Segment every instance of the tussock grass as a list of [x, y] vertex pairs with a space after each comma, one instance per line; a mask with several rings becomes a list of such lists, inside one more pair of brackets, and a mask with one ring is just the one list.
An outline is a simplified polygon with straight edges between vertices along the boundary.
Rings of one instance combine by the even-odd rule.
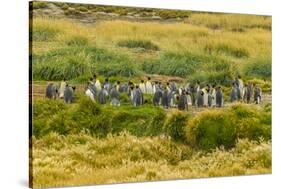
[[192, 145], [207, 150], [218, 147], [223, 146], [228, 149], [234, 146], [238, 138], [247, 138], [251, 140], [256, 140], [258, 141], [261, 137], [267, 140], [271, 140], [271, 113], [265, 111], [249, 105], [236, 104], [227, 109], [221, 110], [204, 111], [190, 120], [187, 124], [186, 129], [186, 141]]
[[134, 48], [142, 48], [146, 50], [160, 50], [158, 46], [154, 44], [150, 41], [138, 40], [122, 40], [117, 43], [117, 45], [121, 47]]
[[[78, 48], [76, 51], [83, 50], [79, 47], [85, 47], [85, 49], [100, 49], [107, 54], [108, 59], [104, 58], [99, 63], [94, 65], [96, 72], [108, 76], [121, 76], [132, 77], [145, 73], [172, 75], [179, 76], [193, 80], [200, 80], [215, 81], [222, 84], [226, 83], [234, 74], [239, 73], [252, 78], [255, 77], [268, 78], [271, 72], [252, 69], [255, 61], [260, 59], [260, 57], [264, 57], [261, 62], [265, 63], [262, 70], [268, 70], [271, 59], [269, 56], [271, 53], [271, 32], [260, 28], [252, 27], [241, 33], [225, 30], [215, 32], [200, 24], [196, 25], [189, 23], [173, 23], [141, 22], [120, 21], [119, 20], [98, 22], [95, 26], [81, 24], [64, 19], [34, 18], [34, 30], [40, 30], [40, 27], [47, 28], [42, 34], [34, 33], [35, 38], [48, 41], [48, 43], [40, 43], [37, 41], [34, 45], [34, 53], [40, 55], [40, 52], [48, 53], [48, 49], [52, 49], [54, 53], [60, 49], [54, 49], [54, 45], [61, 49], [68, 47]], [[215, 62], [221, 64], [229, 64], [228, 68], [222, 69], [221, 70], [214, 68]], [[135, 51], [139, 48], [149, 50], [157, 50], [161, 49], [161, 53], [153, 53], [145, 51]], [[86, 50], [86, 56], [95, 57], [90, 50]], [[42, 64], [50, 60], [44, 60], [38, 64]], [[49, 30], [51, 34], [43, 34]], [[118, 46], [125, 46], [130, 48], [122, 48]], [[227, 19], [234, 19], [234, 17], [227, 17]], [[266, 21], [267, 18], [260, 17]], [[65, 53], [64, 58], [68, 59]], [[224, 15], [215, 15], [219, 17]], [[91, 61], [92, 64], [97, 61]], [[96, 56], [100, 56], [99, 52]]]

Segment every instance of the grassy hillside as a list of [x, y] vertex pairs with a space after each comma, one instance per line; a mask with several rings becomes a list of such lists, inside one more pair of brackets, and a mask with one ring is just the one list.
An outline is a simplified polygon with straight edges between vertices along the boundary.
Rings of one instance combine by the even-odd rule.
[[156, 74], [178, 76], [188, 80], [194, 80], [198, 79], [202, 81], [215, 82], [226, 84], [238, 73], [248, 79], [258, 78], [271, 80], [271, 18], [262, 16], [246, 15], [199, 13], [189, 13], [188, 17], [183, 20], [170, 22], [158, 21], [144, 21], [138, 22], [131, 20], [114, 19], [97, 21], [91, 24], [84, 24], [78, 20], [65, 17], [51, 19], [45, 16], [35, 16], [33, 23], [32, 39], [33, 47], [33, 68], [34, 78], [40, 80], [61, 80], [64, 76], [68, 79], [76, 79], [88, 76], [94, 73], [101, 75], [131, 78], [146, 74]]

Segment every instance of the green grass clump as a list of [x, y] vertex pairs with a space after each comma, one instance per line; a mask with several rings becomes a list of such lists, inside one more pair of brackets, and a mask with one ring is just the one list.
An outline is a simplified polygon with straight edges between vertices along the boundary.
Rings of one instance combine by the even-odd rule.
[[161, 54], [159, 59], [153, 60], [149, 60], [144, 61], [141, 65], [142, 70], [147, 73], [153, 74], [157, 74], [178, 76], [182, 77], [187, 78], [191, 81], [195, 81], [197, 80], [208, 83], [213, 82], [220, 84], [226, 84], [230, 82], [233, 77], [236, 71], [236, 69], [231, 62], [225, 60], [214, 55], [207, 55], [190, 53], [188, 52], [184, 53], [166, 52], [168, 53]]
[[247, 138], [250, 140], [254, 140], [258, 141], [261, 137], [267, 140], [271, 140], [271, 113], [260, 110], [252, 106], [238, 104], [232, 106], [226, 110], [221, 110], [205, 111], [201, 113], [197, 116], [190, 120], [187, 125], [186, 134], [187, 141], [192, 145], [203, 149], [208, 150], [218, 147], [223, 146], [228, 149], [235, 146], [236, 140], [239, 138]]
[[136, 136], [154, 136], [164, 132], [164, 124], [166, 115], [163, 109], [147, 105], [140, 107], [127, 106], [125, 105], [117, 108], [109, 105], [101, 106], [93, 102], [88, 97], [79, 97], [76, 104], [66, 105], [61, 101], [40, 100], [34, 102], [33, 127], [33, 135], [37, 137], [41, 137], [48, 134], [48, 133], [55, 132], [61, 135], [76, 134], [84, 132], [100, 137], [103, 137], [110, 133], [119, 133], [123, 131], [127, 131]]
[[52, 27], [48, 25], [35, 25], [34, 23], [34, 27], [31, 29], [32, 33], [32, 38], [31, 36], [32, 41], [49, 41], [54, 40], [56, 36], [60, 33], [60, 30], [56, 28]]
[[80, 76], [86, 75], [90, 75], [93, 71], [93, 67], [90, 63], [90, 59], [89, 58], [85, 53], [81, 52], [82, 53], [70, 55], [72, 54], [70, 54], [66, 56], [61, 56], [57, 54], [56, 53], [53, 57], [51, 54], [44, 56], [38, 57], [38, 59], [35, 58], [33, 65], [32, 63], [33, 69], [33, 78], [37, 79], [50, 80], [61, 80], [64, 78], [68, 80], [79, 77]]
[[245, 65], [244, 69], [244, 73], [246, 76], [254, 78], [255, 77], [257, 78], [270, 79], [272, 74], [271, 57], [270, 59], [262, 57], [258, 57], [258, 58], [252, 60], [246, 65]]
[[116, 53], [102, 49], [85, 45], [87, 46], [79, 46], [75, 45], [70, 47], [52, 51], [41, 55], [33, 55], [32, 60], [33, 75], [34, 79], [42, 80], [61, 80], [65, 78], [69, 80], [74, 79], [80, 79], [84, 76], [89, 76], [93, 74], [91, 73], [96, 73], [100, 75], [104, 75], [106, 77], [130, 77], [138, 75], [141, 71], [139, 70], [138, 65], [125, 55]]
[[147, 105], [148, 106], [136, 107], [122, 107], [118, 109], [114, 110], [110, 110], [110, 108], [106, 111], [108, 115], [112, 115], [112, 128], [113, 128], [112, 132], [114, 133], [118, 133], [124, 130], [124, 129], [131, 133], [132, 134], [138, 136], [153, 136], [161, 134], [159, 133], [164, 133], [164, 126], [165, 118], [166, 116], [164, 111], [160, 108]]
[[67, 40], [66, 39], [66, 44], [70, 46], [83, 46], [88, 45], [89, 41], [88, 38], [85, 37], [80, 35], [77, 35], [73, 36]]
[[104, 75], [105, 77], [120, 76], [127, 77], [131, 78], [130, 77], [138, 75], [140, 72], [138, 69], [137, 65], [126, 58], [122, 62], [118, 63], [105, 63], [103, 64], [101, 63], [95, 66], [97, 73], [101, 74], [99, 75]]
[[60, 101], [45, 99], [43, 100], [37, 100], [35, 104], [34, 102], [32, 106], [33, 110], [32, 115], [34, 119], [32, 121], [33, 125], [32, 130], [33, 135], [36, 136], [43, 136], [46, 132], [47, 127], [46, 129], [47, 120], [52, 119], [53, 116], [60, 113], [65, 111], [67, 107], [64, 102]]
[[132, 40], [128, 39], [130, 40], [122, 40], [117, 43], [117, 45], [121, 47], [134, 48], [142, 48], [146, 50], [152, 50], [157, 51], [161, 49], [155, 44], [150, 41], [144, 40]]
[[236, 128], [231, 119], [230, 115], [221, 111], [207, 111], [209, 112], [204, 112], [197, 116], [189, 122], [188, 127], [187, 137], [189, 142], [193, 145], [203, 149], [207, 150], [222, 146], [226, 148], [230, 148], [235, 145], [236, 137]]
[[258, 110], [254, 108], [240, 104], [239, 104], [232, 106], [230, 110], [233, 114], [236, 119], [235, 121], [238, 130], [237, 135], [238, 138], [247, 138], [251, 140], [255, 140], [258, 141], [260, 137], [264, 138], [266, 140], [270, 140], [271, 138], [271, 111], [262, 110]]
[[150, 61], [145, 61], [142, 65], [142, 69], [147, 73], [155, 74], [172, 75], [184, 77], [191, 74], [195, 72], [198, 67], [203, 63], [201, 58], [197, 56], [190, 53], [183, 53], [185, 54], [168, 52], [163, 54], [162, 54], [159, 59]]
[[250, 53], [245, 49], [244, 48], [234, 47], [229, 44], [221, 43], [222, 44], [213, 45], [207, 44], [204, 49], [205, 49], [206, 52], [211, 53], [215, 53], [229, 55], [238, 58], [245, 58], [249, 57]]
[[168, 118], [166, 124], [165, 123], [165, 128], [167, 132], [175, 141], [180, 141], [182, 142], [187, 139], [185, 137], [185, 129], [187, 126], [187, 121], [190, 116], [189, 114], [183, 113], [178, 112], [171, 115], [172, 116]]

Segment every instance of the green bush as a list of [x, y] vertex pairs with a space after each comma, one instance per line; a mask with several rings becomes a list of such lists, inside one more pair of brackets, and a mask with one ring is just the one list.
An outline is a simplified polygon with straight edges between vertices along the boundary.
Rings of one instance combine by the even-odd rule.
[[138, 136], [154, 136], [164, 132], [164, 124], [166, 115], [164, 111], [160, 108], [151, 106], [147, 105], [149, 106], [135, 107], [121, 107], [117, 110], [113, 110], [113, 112], [108, 107], [108, 115], [112, 115], [112, 132], [114, 133], [118, 133], [124, 130], [126, 130], [132, 134]]
[[78, 109], [77, 111], [86, 113], [90, 115], [99, 115], [101, 112], [101, 108], [99, 104], [93, 102], [90, 98], [86, 97], [83, 97], [79, 99], [78, 104]]
[[236, 135], [236, 130], [235, 126], [232, 121], [229, 113], [226, 113], [222, 111], [217, 111], [208, 111], [204, 112], [197, 116], [189, 122], [187, 130], [188, 130], [187, 137], [188, 141], [194, 146], [198, 146], [200, 148], [207, 150], [222, 146], [226, 148], [230, 148], [235, 145]]
[[80, 97], [75, 104], [67, 105], [62, 101], [56, 100], [43, 100], [35, 101], [33, 106], [36, 107], [33, 116], [33, 135], [37, 137], [41, 137], [51, 132], [55, 132], [61, 135], [76, 134], [84, 132], [94, 135], [98, 137], [103, 137], [110, 133], [119, 133], [125, 131], [125, 130], [136, 136], [154, 136], [164, 132], [164, 124], [166, 115], [163, 109], [148, 105], [139, 107], [127, 106], [113, 107], [109, 105], [101, 106], [92, 102], [88, 97]]
[[55, 100], [47, 99], [37, 100], [32, 104], [32, 108], [33, 110], [32, 115], [35, 117], [50, 117], [55, 114], [66, 109], [67, 107], [64, 102]]
[[234, 146], [238, 138], [246, 138], [258, 141], [261, 137], [267, 140], [271, 140], [271, 114], [263, 111], [253, 106], [238, 104], [232, 106], [225, 110], [219, 110], [205, 111], [201, 113], [189, 121], [188, 126], [186, 130], [186, 134], [187, 142], [194, 146], [207, 150], [222, 146], [226, 148], [230, 148]]
[[32, 131], [33, 135], [37, 137], [42, 136], [48, 133], [48, 121], [53, 120], [56, 115], [55, 119], [58, 119], [58, 116], [56, 116], [62, 112], [66, 112], [65, 111], [67, 108], [66, 104], [62, 101], [46, 99], [42, 100], [35, 100], [32, 106], [33, 111], [32, 114], [33, 118], [32, 122], [33, 126], [32, 127]]
[[237, 136], [240, 138], [247, 138], [251, 140], [256, 140], [258, 141], [260, 137], [265, 138], [263, 139], [267, 140], [271, 139], [271, 112], [266, 112], [263, 110], [258, 110], [258, 109], [251, 106], [247, 106], [240, 104], [238, 104], [231, 107], [230, 111], [233, 113], [236, 120], [237, 130]]
[[118, 42], [117, 45], [121, 47], [134, 48], [142, 48], [146, 50], [153, 50], [157, 51], [161, 49], [155, 44], [150, 41], [144, 40], [122, 40]]
[[181, 113], [176, 113], [172, 115], [169, 117], [165, 125], [165, 128], [168, 134], [176, 141], [184, 141], [185, 139], [185, 129], [187, 126], [187, 121], [190, 116], [189, 114]]

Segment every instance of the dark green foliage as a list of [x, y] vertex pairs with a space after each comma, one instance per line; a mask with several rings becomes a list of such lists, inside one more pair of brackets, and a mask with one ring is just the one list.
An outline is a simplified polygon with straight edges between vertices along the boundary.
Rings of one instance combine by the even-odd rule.
[[209, 111], [203, 112], [194, 118], [188, 123], [187, 132], [187, 141], [194, 146], [207, 150], [222, 146], [226, 148], [230, 148], [234, 146], [238, 138], [247, 138], [251, 140], [259, 140], [261, 136], [266, 140], [271, 140], [271, 113], [263, 111], [253, 106], [238, 104], [232, 106], [228, 109], [224, 110], [219, 110]]
[[187, 121], [190, 116], [189, 114], [181, 113], [177, 113], [175, 114], [174, 114], [170, 117], [168, 119], [165, 125], [165, 128], [167, 132], [174, 140], [179, 141], [184, 141], [186, 136], [185, 133], [185, 128], [189, 126], [187, 126]]
[[271, 60], [272, 59], [269, 59], [261, 57], [262, 58], [255, 59], [253, 60], [245, 66], [244, 70], [244, 74], [249, 77], [267, 78], [271, 78], [272, 71]]
[[118, 42], [117, 45], [121, 47], [134, 48], [142, 48], [146, 50], [153, 50], [157, 51], [161, 49], [155, 44], [150, 41], [144, 40], [122, 40]]

